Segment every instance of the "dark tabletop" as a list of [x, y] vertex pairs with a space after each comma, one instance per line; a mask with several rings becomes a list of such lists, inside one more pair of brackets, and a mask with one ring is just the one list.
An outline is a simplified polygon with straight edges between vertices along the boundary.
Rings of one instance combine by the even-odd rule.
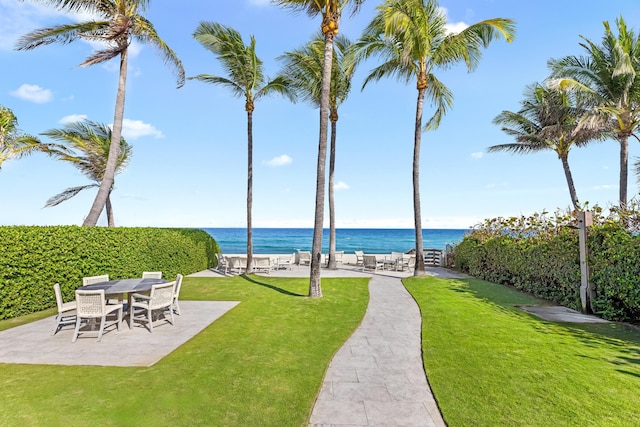
[[150, 290], [153, 285], [158, 284], [168, 283], [168, 281], [164, 279], [146, 278], [133, 278], [129, 279], [112, 280], [84, 286], [79, 289], [94, 290], [104, 289], [106, 294], [114, 294], [134, 292], [141, 292]]

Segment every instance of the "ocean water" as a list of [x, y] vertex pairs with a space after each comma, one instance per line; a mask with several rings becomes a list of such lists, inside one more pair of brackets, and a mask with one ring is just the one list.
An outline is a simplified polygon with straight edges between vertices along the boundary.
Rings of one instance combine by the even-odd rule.
[[[336, 250], [343, 250], [347, 254], [352, 253], [356, 250], [361, 250], [367, 253], [375, 253], [406, 252], [415, 247], [415, 234], [413, 229], [336, 229]], [[253, 228], [253, 254], [279, 254], [292, 253], [298, 250], [311, 250], [313, 235], [313, 228]], [[232, 254], [246, 254], [246, 228], [202, 228], [207, 232], [217, 241], [223, 253]], [[445, 249], [446, 245], [460, 242], [469, 229], [423, 229], [423, 248]], [[324, 229], [323, 238], [323, 253], [328, 253], [329, 237], [329, 229]]]

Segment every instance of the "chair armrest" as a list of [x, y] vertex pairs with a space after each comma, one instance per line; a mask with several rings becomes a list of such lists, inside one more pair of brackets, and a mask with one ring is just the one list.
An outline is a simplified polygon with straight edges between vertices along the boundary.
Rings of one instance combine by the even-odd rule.
[[131, 295], [132, 299], [137, 299], [150, 300], [150, 296], [136, 293], [135, 293]]

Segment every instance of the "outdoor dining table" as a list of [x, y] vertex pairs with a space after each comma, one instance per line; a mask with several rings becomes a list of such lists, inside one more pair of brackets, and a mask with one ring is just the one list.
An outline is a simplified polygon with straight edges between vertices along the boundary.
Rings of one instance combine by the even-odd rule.
[[130, 309], [132, 300], [132, 294], [150, 291], [153, 285], [168, 283], [168, 281], [164, 279], [148, 278], [128, 278], [130, 279], [111, 280], [83, 286], [82, 289], [91, 290], [104, 290], [107, 297], [110, 296], [120, 295], [126, 293], [128, 294], [128, 301], [127, 309]]

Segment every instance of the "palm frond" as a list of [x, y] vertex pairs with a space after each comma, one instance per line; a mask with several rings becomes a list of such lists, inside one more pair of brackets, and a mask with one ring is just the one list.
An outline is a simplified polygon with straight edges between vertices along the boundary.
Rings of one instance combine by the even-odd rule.
[[47, 200], [44, 207], [51, 207], [56, 206], [61, 203], [73, 197], [83, 190], [90, 188], [99, 187], [99, 184], [90, 184], [88, 185], [68, 188], [62, 192], [52, 197]]

